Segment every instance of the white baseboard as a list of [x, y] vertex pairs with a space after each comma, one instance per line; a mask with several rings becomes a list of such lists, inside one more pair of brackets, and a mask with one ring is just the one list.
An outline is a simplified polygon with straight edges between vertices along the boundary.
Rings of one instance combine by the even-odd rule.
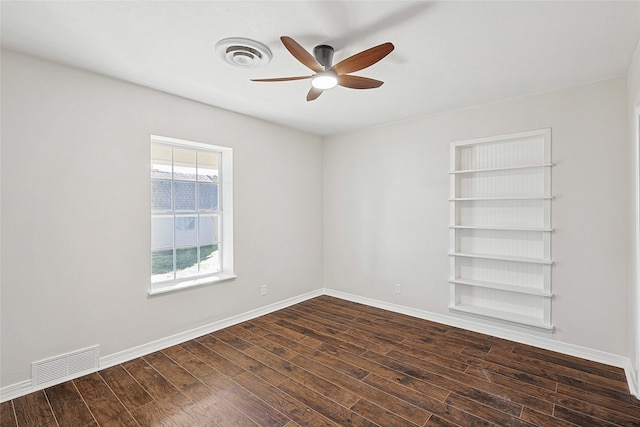
[[[406, 315], [497, 337], [606, 364], [624, 369], [631, 394], [640, 398], [637, 380], [629, 358], [553, 340], [459, 318], [430, 312], [325, 288], [310, 292], [196, 328], [100, 358], [98, 371], [190, 340], [273, 312], [321, 295], [327, 295]], [[0, 402], [4, 402], [38, 390], [43, 387], [33, 387], [31, 379], [0, 388]], [[68, 381], [67, 377], [57, 383], [47, 384], [49, 386]]]
[[612, 366], [622, 368], [625, 372], [630, 393], [640, 398], [635, 375], [629, 358], [597, 350], [557, 341], [520, 332], [467, 320], [452, 316], [444, 315], [360, 296], [330, 289], [325, 289], [323, 294], [362, 304], [443, 324], [493, 336], [528, 345], [577, 357]]
[[633, 395], [640, 399], [640, 391], [638, 381], [637, 371], [634, 369], [630, 359], [629, 358], [629, 363], [624, 367], [630, 391]]
[[[138, 346], [105, 356], [99, 358], [99, 368], [82, 374], [83, 375], [123, 363], [134, 359], [190, 340], [270, 313], [296, 304], [323, 294], [323, 288], [253, 310], [177, 334], [173, 335]], [[39, 390], [46, 387], [35, 387], [30, 379], [22, 382], [4, 387], [0, 389], [0, 402], [4, 402]], [[46, 383], [47, 387], [65, 382], [74, 378], [66, 377], [57, 381]]]
[[310, 292], [256, 309], [187, 331], [167, 337], [100, 358], [100, 369], [104, 369], [152, 353], [228, 327], [247, 321], [296, 304], [323, 294], [323, 289]]
[[36, 388], [33, 388], [31, 380], [26, 380], [21, 382], [4, 387], [0, 391], [0, 395], [1, 397], [0, 402], [4, 402], [11, 399], [25, 395], [37, 390]]

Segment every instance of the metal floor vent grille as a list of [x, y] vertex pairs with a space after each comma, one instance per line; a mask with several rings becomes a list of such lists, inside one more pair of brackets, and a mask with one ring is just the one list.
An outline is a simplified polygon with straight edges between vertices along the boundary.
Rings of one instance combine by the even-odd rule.
[[79, 374], [92, 372], [98, 369], [98, 356], [99, 345], [94, 346], [50, 358], [38, 361], [32, 363], [32, 385], [37, 386], [49, 383], [55, 381], [70, 379], [80, 376]]

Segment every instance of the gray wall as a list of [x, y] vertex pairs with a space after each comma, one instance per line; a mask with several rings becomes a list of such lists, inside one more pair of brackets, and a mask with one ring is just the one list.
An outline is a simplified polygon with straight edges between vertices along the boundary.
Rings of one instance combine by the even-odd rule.
[[[137, 86], [4, 50], [2, 54], [2, 135], [1, 336], [2, 388], [30, 379], [30, 362], [96, 344], [101, 345], [101, 356], [107, 356], [324, 287], [448, 316], [448, 168], [449, 142], [546, 127], [552, 127], [554, 169], [553, 240], [553, 323], [557, 326], [551, 340], [627, 357], [637, 330], [632, 323], [634, 305], [628, 301], [632, 270], [629, 266], [630, 207], [628, 187], [632, 175], [627, 124], [629, 89], [624, 78], [368, 129], [324, 139]], [[150, 278], [149, 133], [234, 147], [236, 281], [153, 297], [147, 295]], [[260, 297], [260, 285], [269, 284], [269, 294]], [[394, 294], [393, 283], [402, 283], [402, 295]], [[508, 327], [531, 336], [539, 333]]]
[[[2, 269], [1, 334], [2, 387], [30, 379], [31, 362], [99, 343], [102, 357], [223, 319], [322, 287], [322, 138], [305, 134], [173, 96], [8, 51], [2, 51]], [[152, 297], [147, 296], [150, 279], [150, 176], [150, 134], [166, 136], [232, 147], [234, 151], [235, 266], [238, 277], [235, 281]], [[269, 285], [269, 294], [260, 296], [260, 285]]]
[[[555, 261], [552, 276], [552, 319], [556, 329], [553, 335], [466, 317], [474, 321], [626, 357], [629, 350], [627, 243], [628, 235], [627, 180], [628, 174], [626, 116], [626, 80], [619, 78], [589, 85], [422, 118], [327, 138], [324, 149], [324, 247], [325, 285], [336, 290], [441, 315], [461, 316], [449, 313], [448, 259], [449, 185], [449, 142], [552, 127], [552, 158], [557, 165], [552, 169], [552, 191], [556, 197], [552, 205], [552, 257]], [[400, 295], [394, 293], [394, 283], [403, 285]]]

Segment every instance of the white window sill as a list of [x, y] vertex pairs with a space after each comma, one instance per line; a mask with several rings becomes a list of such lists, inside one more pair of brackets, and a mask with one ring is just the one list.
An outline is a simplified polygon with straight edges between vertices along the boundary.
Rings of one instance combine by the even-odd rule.
[[175, 292], [205, 285], [226, 281], [233, 280], [237, 277], [235, 274], [224, 273], [220, 273], [215, 275], [202, 278], [198, 278], [190, 280], [189, 279], [174, 283], [164, 285], [160, 284], [153, 285], [148, 292], [149, 296]]

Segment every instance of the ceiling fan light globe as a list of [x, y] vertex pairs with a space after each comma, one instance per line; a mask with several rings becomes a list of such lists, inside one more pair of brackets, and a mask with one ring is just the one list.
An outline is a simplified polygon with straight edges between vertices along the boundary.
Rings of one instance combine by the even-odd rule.
[[323, 90], [330, 89], [336, 86], [338, 81], [336, 76], [332, 74], [318, 74], [312, 79], [311, 83], [314, 88]]

